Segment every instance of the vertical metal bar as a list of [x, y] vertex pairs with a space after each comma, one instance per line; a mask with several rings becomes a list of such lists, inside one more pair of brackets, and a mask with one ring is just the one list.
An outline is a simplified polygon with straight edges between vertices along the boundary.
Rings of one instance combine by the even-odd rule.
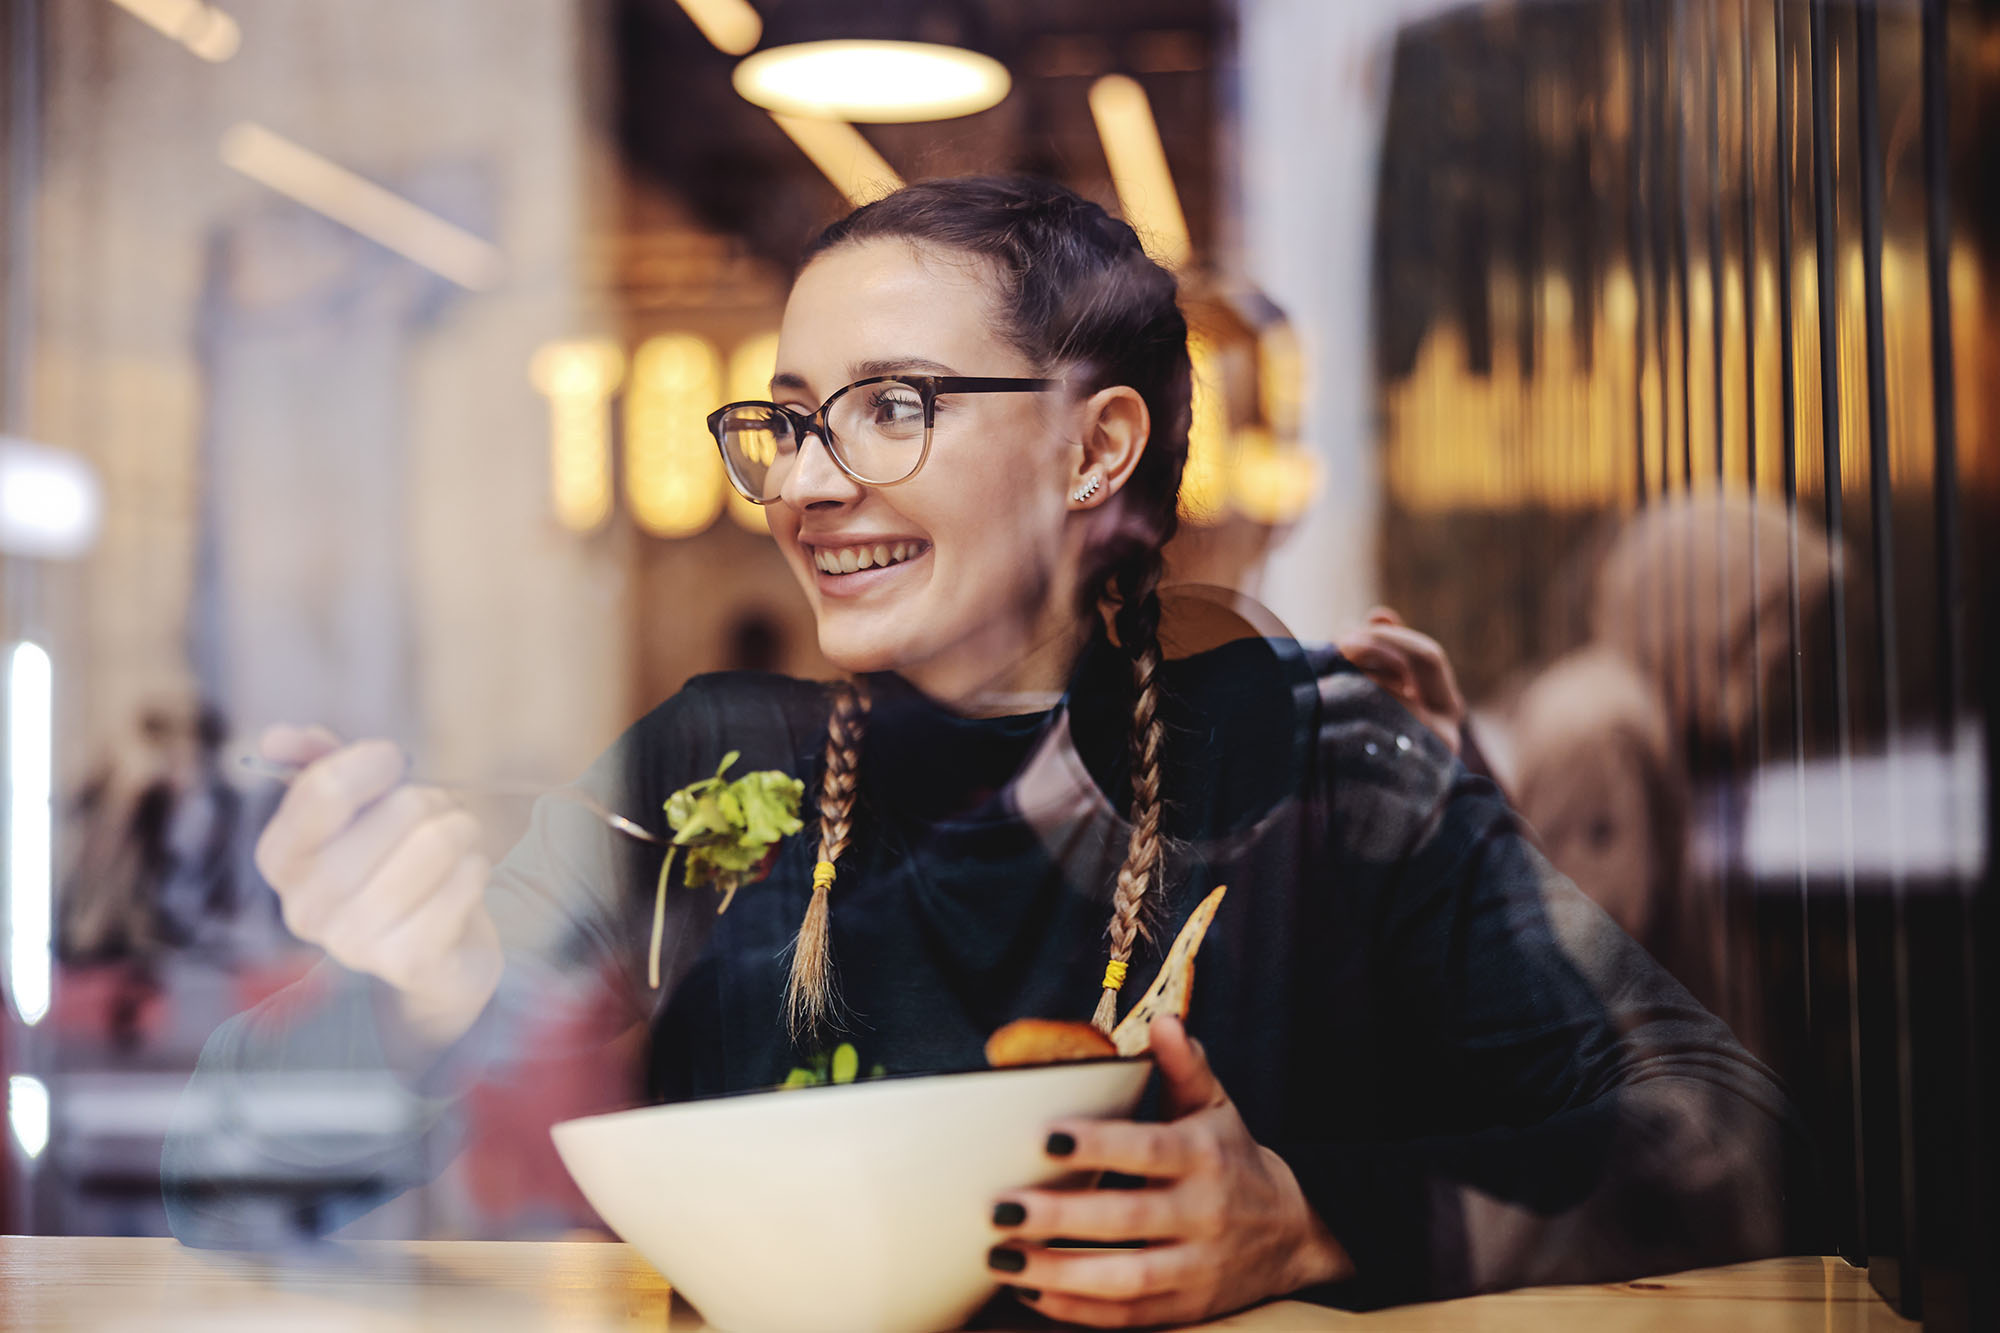
[[[1961, 562], [1955, 356], [1950, 281], [1952, 234], [1948, 109], [1949, 105], [1948, 0], [1923, 0], [1921, 15], [1921, 142], [1926, 201], [1926, 246], [1933, 425], [1934, 574], [1938, 607], [1936, 636], [1937, 746], [1955, 772], [1965, 683], [1962, 662], [1965, 640], [1964, 597]], [[1944, 1206], [1957, 1214], [1947, 1242], [1951, 1253], [1931, 1259], [1948, 1264], [1961, 1281], [1980, 1282], [1977, 1268], [1991, 1238], [1980, 1235], [1980, 1219], [1994, 1207], [1986, 1190], [1994, 1148], [1983, 1080], [1979, 940], [1968, 897], [1960, 896], [1958, 911], [1962, 951], [1958, 963], [1964, 1030], [1957, 1043], [1936, 1042], [1923, 1058], [1935, 1068], [1956, 1063], [1965, 1071], [1963, 1107], [1946, 1104], [1924, 1107], [1928, 1130], [1943, 1121], [1946, 1159], [1951, 1161], [1950, 1146], [1962, 1144], [1969, 1161], [1951, 1160], [1968, 1184]], [[1995, 1300], [1990, 1273], [1984, 1290], [1972, 1292], [1967, 1305], [1977, 1308]], [[1926, 1091], [1935, 1092], [1941, 1081], [1934, 1077], [1925, 1079]]]
[[[1838, 259], [1835, 215], [1830, 34], [1827, 30], [1827, 0], [1811, 0], [1808, 7], [1812, 57], [1813, 155], [1816, 269], [1818, 278], [1824, 508], [1827, 536], [1837, 567], [1844, 547], [1838, 347]], [[1862, 1131], [1858, 930], [1852, 830], [1851, 713], [1846, 594], [1842, 579], [1835, 576], [1829, 586], [1830, 638], [1836, 753], [1841, 798], [1842, 886], [1846, 918], [1851, 1109], [1853, 1114], [1856, 1233], [1865, 1253], [1867, 1208], [1864, 1147]]]
[[[1722, 93], [1720, 0], [1709, 0], [1703, 8], [1702, 45], [1703, 80], [1707, 138], [1705, 183], [1710, 314], [1711, 402], [1717, 555], [1713, 593], [1717, 629], [1713, 661], [1715, 714], [1721, 718], [1729, 718], [1731, 618], [1725, 613], [1732, 574], [1729, 561], [1724, 392], [1724, 253], [1722, 211], [1723, 179], [1720, 103]], [[1718, 913], [1717, 956], [1719, 994], [1734, 998], [1733, 949], [1736, 861], [1726, 857], [1717, 872]], [[1733, 774], [1737, 768], [1736, 739], [1726, 726], [1718, 731], [1725, 770]], [[1716, 784], [1713, 798], [1719, 827], [1725, 827], [1730, 797], [1726, 784]]]
[[1947, 755], [1956, 747], [1964, 684], [1961, 659], [1964, 632], [1959, 555], [1958, 457], [1955, 403], [1956, 387], [1950, 281], [1952, 233], [1948, 125], [1947, 0], [1923, 0], [1921, 44], [1922, 146], [1927, 202], [1926, 240], [1933, 412], [1937, 586], [1941, 612], [1938, 623], [1938, 741]]
[[[1901, 828], [1899, 752], [1901, 741], [1898, 613], [1894, 550], [1894, 498], [1890, 451], [1883, 285], [1884, 165], [1881, 133], [1877, 17], [1872, 3], [1856, 6], [1856, 99], [1862, 191], [1861, 201], [1872, 531], [1871, 553], [1877, 605], [1877, 660], [1883, 698], [1890, 837], [1896, 838]], [[1897, 1123], [1897, 1196], [1901, 1234], [1893, 1238], [1898, 1266], [1899, 1311], [1910, 1318], [1921, 1312], [1919, 1269], [1911, 1032], [1910, 941], [1901, 846], [1891, 845], [1892, 979], [1894, 1014]]]
[[1809, 1035], [1814, 1030], [1812, 920], [1808, 878], [1804, 866], [1805, 839], [1803, 817], [1806, 791], [1803, 658], [1803, 611], [1801, 601], [1797, 477], [1797, 351], [1794, 333], [1794, 211], [1792, 177], [1797, 127], [1793, 104], [1794, 90], [1785, 17], [1789, 0], [1774, 3], [1776, 188], [1778, 219], [1778, 280], [1781, 412], [1781, 465], [1788, 534], [1788, 624], [1797, 851], [1795, 877], [1800, 903], [1804, 991], [1803, 1014]]
[[1662, 496], [1670, 492], [1669, 379], [1670, 222], [1667, 213], [1667, 121], [1665, 109], [1670, 101], [1671, 65], [1665, 51], [1661, 22], [1648, 25], [1649, 48], [1657, 51], [1647, 112], [1652, 122], [1648, 200], [1651, 225], [1651, 263], [1654, 359], [1657, 365], [1657, 393], [1660, 469], [1656, 483]]
[[0, 329], [0, 428], [11, 434], [27, 434], [32, 418], [29, 399], [31, 343], [36, 291], [34, 203], [40, 168], [40, 0], [13, 0], [8, 10], [6, 164], [4, 271], [0, 271], [0, 288], [4, 293], [4, 329]]
[[[1756, 184], [1758, 108], [1759, 104], [1753, 34], [1755, 23], [1751, 0], [1737, 0], [1740, 15], [1741, 129], [1740, 157], [1742, 289], [1744, 341], [1746, 484], [1752, 504], [1759, 503], [1758, 450], [1759, 446], [1756, 272], [1758, 266]], [[1759, 526], [1753, 515], [1748, 534], [1749, 585], [1753, 592], [1749, 625], [1752, 663], [1760, 664], [1751, 672], [1752, 761], [1760, 765], [1764, 757], [1764, 718], [1765, 702], [1762, 610]]]
[[1649, 272], [1645, 175], [1648, 168], [1649, 140], [1645, 87], [1646, 54], [1644, 26], [1638, 16], [1642, 9], [1642, 0], [1628, 0], [1623, 11], [1626, 26], [1630, 115], [1628, 229], [1629, 267], [1634, 297], [1634, 358], [1633, 411], [1637, 506], [1643, 509], [1648, 499], [1645, 385]]

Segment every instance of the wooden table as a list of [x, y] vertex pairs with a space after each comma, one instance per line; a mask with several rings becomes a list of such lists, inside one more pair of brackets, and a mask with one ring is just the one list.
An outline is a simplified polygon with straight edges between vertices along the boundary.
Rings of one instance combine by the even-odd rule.
[[[629, 1331], [696, 1333], [704, 1324], [627, 1245], [607, 1243], [442, 1242], [355, 1243], [281, 1261], [190, 1250], [164, 1239], [0, 1237], [0, 1329], [149, 1333], [218, 1330], [222, 1333], [445, 1330], [497, 1333]], [[1862, 1272], [1837, 1259], [1793, 1258], [1604, 1286], [1537, 1289], [1359, 1315], [1290, 1302], [1273, 1303], [1203, 1327], [1213, 1329], [1299, 1333], [1321, 1330], [1476, 1330], [1480, 1333], [1528, 1333], [1572, 1329], [1601, 1333], [1674, 1333], [1697, 1328], [1749, 1333], [1857, 1333], [1914, 1329], [1876, 1298]]]

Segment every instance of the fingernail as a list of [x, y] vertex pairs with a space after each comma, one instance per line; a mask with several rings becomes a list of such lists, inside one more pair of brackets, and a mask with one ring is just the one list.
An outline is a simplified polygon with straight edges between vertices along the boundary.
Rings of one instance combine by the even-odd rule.
[[988, 1260], [989, 1267], [999, 1272], [1018, 1273], [1025, 1269], [1026, 1257], [1021, 1250], [1004, 1247], [997, 1247], [989, 1251]]
[[994, 1225], [1004, 1227], [1019, 1226], [1025, 1219], [1025, 1209], [1019, 1203], [1008, 1201], [999, 1203], [994, 1209], [992, 1217]]
[[1073, 1136], [1065, 1132], [1054, 1132], [1049, 1135], [1045, 1147], [1046, 1154], [1053, 1157], [1068, 1157], [1074, 1153], [1077, 1145]]
[[1039, 1290], [1020, 1287], [1016, 1287], [1011, 1289], [1017, 1298], [1024, 1301], [1033, 1302], [1040, 1300], [1041, 1294]]

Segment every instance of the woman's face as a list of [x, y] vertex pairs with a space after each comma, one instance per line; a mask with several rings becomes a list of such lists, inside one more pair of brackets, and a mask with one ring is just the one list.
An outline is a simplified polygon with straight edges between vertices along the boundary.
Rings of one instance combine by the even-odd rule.
[[[1065, 390], [940, 396], [928, 459], [910, 480], [882, 488], [856, 483], [837, 468], [819, 438], [808, 436], [767, 513], [772, 532], [814, 608], [822, 653], [852, 672], [895, 670], [940, 698], [1020, 687], [1022, 665], [1075, 640], [1078, 555], [1070, 524], [1070, 489], [1082, 460], [1077, 401]], [[1031, 363], [995, 331], [1001, 316], [985, 261], [896, 239], [876, 239], [839, 246], [812, 261], [795, 284], [783, 318], [772, 398], [808, 414], [843, 387], [865, 377], [897, 373], [1033, 378], [1052, 373]], [[873, 567], [842, 572], [865, 548]]]

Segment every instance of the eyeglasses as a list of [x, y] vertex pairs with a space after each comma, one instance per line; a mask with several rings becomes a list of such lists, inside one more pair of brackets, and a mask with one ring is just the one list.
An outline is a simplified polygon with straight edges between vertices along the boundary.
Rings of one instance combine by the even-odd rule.
[[747, 500], [763, 506], [777, 500], [806, 436], [818, 435], [838, 468], [856, 483], [886, 487], [909, 479], [922, 467], [929, 454], [940, 396], [980, 393], [1041, 392], [1062, 388], [1065, 382], [1057, 379], [895, 375], [865, 378], [838, 390], [811, 415], [771, 402], [751, 401], [728, 404], [709, 415], [706, 421], [719, 446], [732, 484]]

